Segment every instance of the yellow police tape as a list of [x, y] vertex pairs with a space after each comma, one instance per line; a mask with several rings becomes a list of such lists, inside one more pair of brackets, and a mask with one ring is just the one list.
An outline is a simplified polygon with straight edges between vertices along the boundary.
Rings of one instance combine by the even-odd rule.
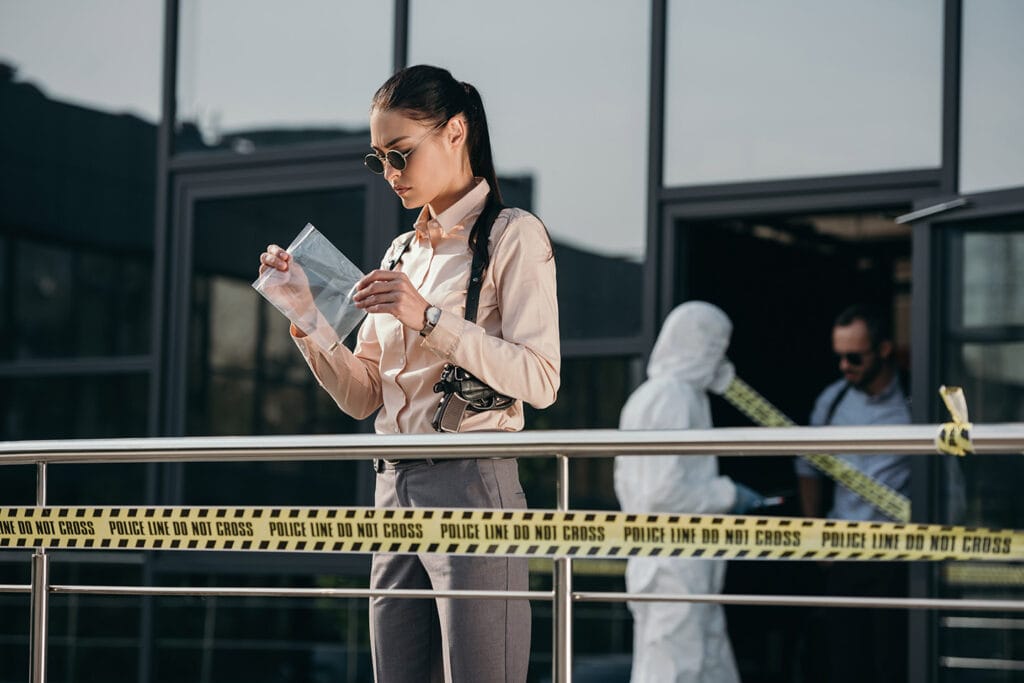
[[[909, 499], [893, 489], [875, 480], [833, 455], [823, 454], [813, 454], [803, 456], [808, 462], [834, 480], [876, 507], [880, 511], [896, 521], [909, 522], [911, 515], [911, 504]], [[737, 376], [722, 396], [759, 426], [781, 427], [795, 426], [794, 422], [786, 416], [755, 390]]]
[[641, 556], [725, 558], [729, 559], [978, 560], [1024, 560], [1024, 532], [947, 526], [771, 517], [660, 514], [642, 515], [617, 512], [419, 508], [409, 509], [275, 507], [0, 507], [0, 549], [23, 548], [233, 550], [328, 552], [374, 552], [605, 558]]
[[972, 425], [969, 420], [965, 397], [963, 391], [960, 387], [947, 387], [943, 385], [939, 390], [941, 396], [952, 417], [952, 422], [948, 422], [941, 425], [935, 440], [935, 445], [941, 452], [952, 455], [963, 456], [969, 453], [973, 453], [973, 446], [970, 436]]

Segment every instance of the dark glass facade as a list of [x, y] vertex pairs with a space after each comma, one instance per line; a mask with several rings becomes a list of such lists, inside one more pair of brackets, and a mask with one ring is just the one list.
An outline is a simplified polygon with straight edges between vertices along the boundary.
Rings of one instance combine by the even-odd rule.
[[[555, 243], [563, 341], [562, 389], [554, 407], [527, 413], [531, 429], [614, 428], [626, 396], [644, 379], [646, 355], [667, 312], [686, 299], [710, 300], [729, 312], [735, 327], [730, 353], [740, 375], [800, 424], [816, 395], [836, 374], [828, 342], [833, 315], [855, 298], [878, 301], [892, 312], [899, 363], [912, 391], [915, 422], [942, 420], [939, 384], [962, 385], [975, 423], [1024, 422], [1024, 177], [1020, 161], [1023, 51], [1011, 30], [1024, 16], [1014, 0], [961, 0], [861, 3], [798, 1], [779, 9], [688, 0], [547, 3], [541, 0], [491, 5], [413, 0], [298, 3], [151, 0], [133, 3], [59, 3], [59, 13], [28, 3], [0, 4], [0, 440], [371, 432], [371, 422], [348, 419], [316, 384], [288, 338], [285, 320], [251, 289], [257, 255], [268, 242], [287, 244], [309, 221], [366, 270], [412, 218], [361, 164], [369, 144], [366, 118], [370, 95], [395, 67], [427, 60], [481, 87], [506, 202], [533, 210], [544, 220]], [[60, 595], [51, 599], [51, 681], [363, 681], [370, 676], [366, 604], [363, 600], [136, 598]], [[367, 505], [374, 479], [366, 463], [288, 463], [52, 466], [50, 504]], [[52, 582], [178, 586], [365, 586], [369, 558], [285, 555], [54, 552]], [[912, 681], [1009, 683], [1024, 656], [1014, 615], [910, 614]], [[1012, 483], [1020, 479], [1019, 456], [984, 456], [949, 463], [937, 457], [914, 461], [914, 519], [1019, 528], [1024, 520]], [[743, 680], [765, 683], [814, 679], [802, 614], [782, 608], [729, 608], [727, 616]], [[594, 604], [575, 610], [577, 680], [627, 680], [632, 645], [631, 617], [623, 604]], [[918, 563], [906, 590], [913, 596], [1021, 598], [1020, 568]], [[0, 591], [0, 683], [28, 678], [28, 597]], [[793, 593], [805, 588], [799, 567], [751, 562], [731, 564], [726, 591]], [[578, 509], [615, 509], [610, 458], [574, 461], [571, 505]], [[786, 495], [795, 485], [789, 458], [723, 458], [722, 471], [760, 490]], [[554, 462], [532, 458], [520, 467], [533, 507], [554, 506]], [[35, 469], [9, 465], [0, 475], [0, 505], [33, 504]], [[535, 604], [531, 681], [550, 673], [550, 604]], [[580, 590], [624, 589], [620, 564], [579, 562]], [[0, 584], [28, 583], [28, 554], [0, 552]], [[747, 425], [743, 417], [716, 399], [716, 425]], [[952, 510], [948, 487], [962, 478], [966, 509]], [[908, 220], [899, 217], [955, 199], [965, 203]], [[550, 587], [548, 566], [537, 562], [532, 587]], [[868, 56], [854, 37], [866, 34], [875, 42]], [[495, 28], [514, 38], [495, 45]]]

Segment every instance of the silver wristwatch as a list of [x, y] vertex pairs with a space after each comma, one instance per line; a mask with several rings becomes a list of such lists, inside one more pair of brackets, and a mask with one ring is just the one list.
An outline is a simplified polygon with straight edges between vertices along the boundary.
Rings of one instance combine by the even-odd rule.
[[419, 334], [424, 337], [430, 334], [440, 320], [441, 311], [438, 307], [431, 305], [426, 308], [424, 314], [424, 325]]

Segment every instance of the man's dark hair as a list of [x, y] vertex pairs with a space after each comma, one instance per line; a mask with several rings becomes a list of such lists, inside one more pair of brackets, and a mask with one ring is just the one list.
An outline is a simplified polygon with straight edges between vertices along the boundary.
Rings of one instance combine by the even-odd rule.
[[834, 327], [845, 327], [859, 320], [863, 321], [867, 329], [872, 348], [877, 348], [883, 341], [892, 341], [892, 329], [889, 315], [883, 313], [879, 307], [869, 304], [854, 304], [841, 312], [835, 320]]

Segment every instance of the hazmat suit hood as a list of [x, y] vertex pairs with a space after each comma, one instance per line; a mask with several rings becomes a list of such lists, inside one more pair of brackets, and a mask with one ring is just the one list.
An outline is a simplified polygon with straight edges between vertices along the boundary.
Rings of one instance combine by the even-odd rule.
[[691, 301], [676, 307], [666, 318], [653, 349], [648, 363], [647, 376], [651, 379], [671, 375], [676, 379], [693, 384], [696, 388], [720, 394], [725, 391], [735, 376], [734, 367], [725, 356], [732, 330], [731, 321], [723, 311], [714, 305], [700, 301]]

